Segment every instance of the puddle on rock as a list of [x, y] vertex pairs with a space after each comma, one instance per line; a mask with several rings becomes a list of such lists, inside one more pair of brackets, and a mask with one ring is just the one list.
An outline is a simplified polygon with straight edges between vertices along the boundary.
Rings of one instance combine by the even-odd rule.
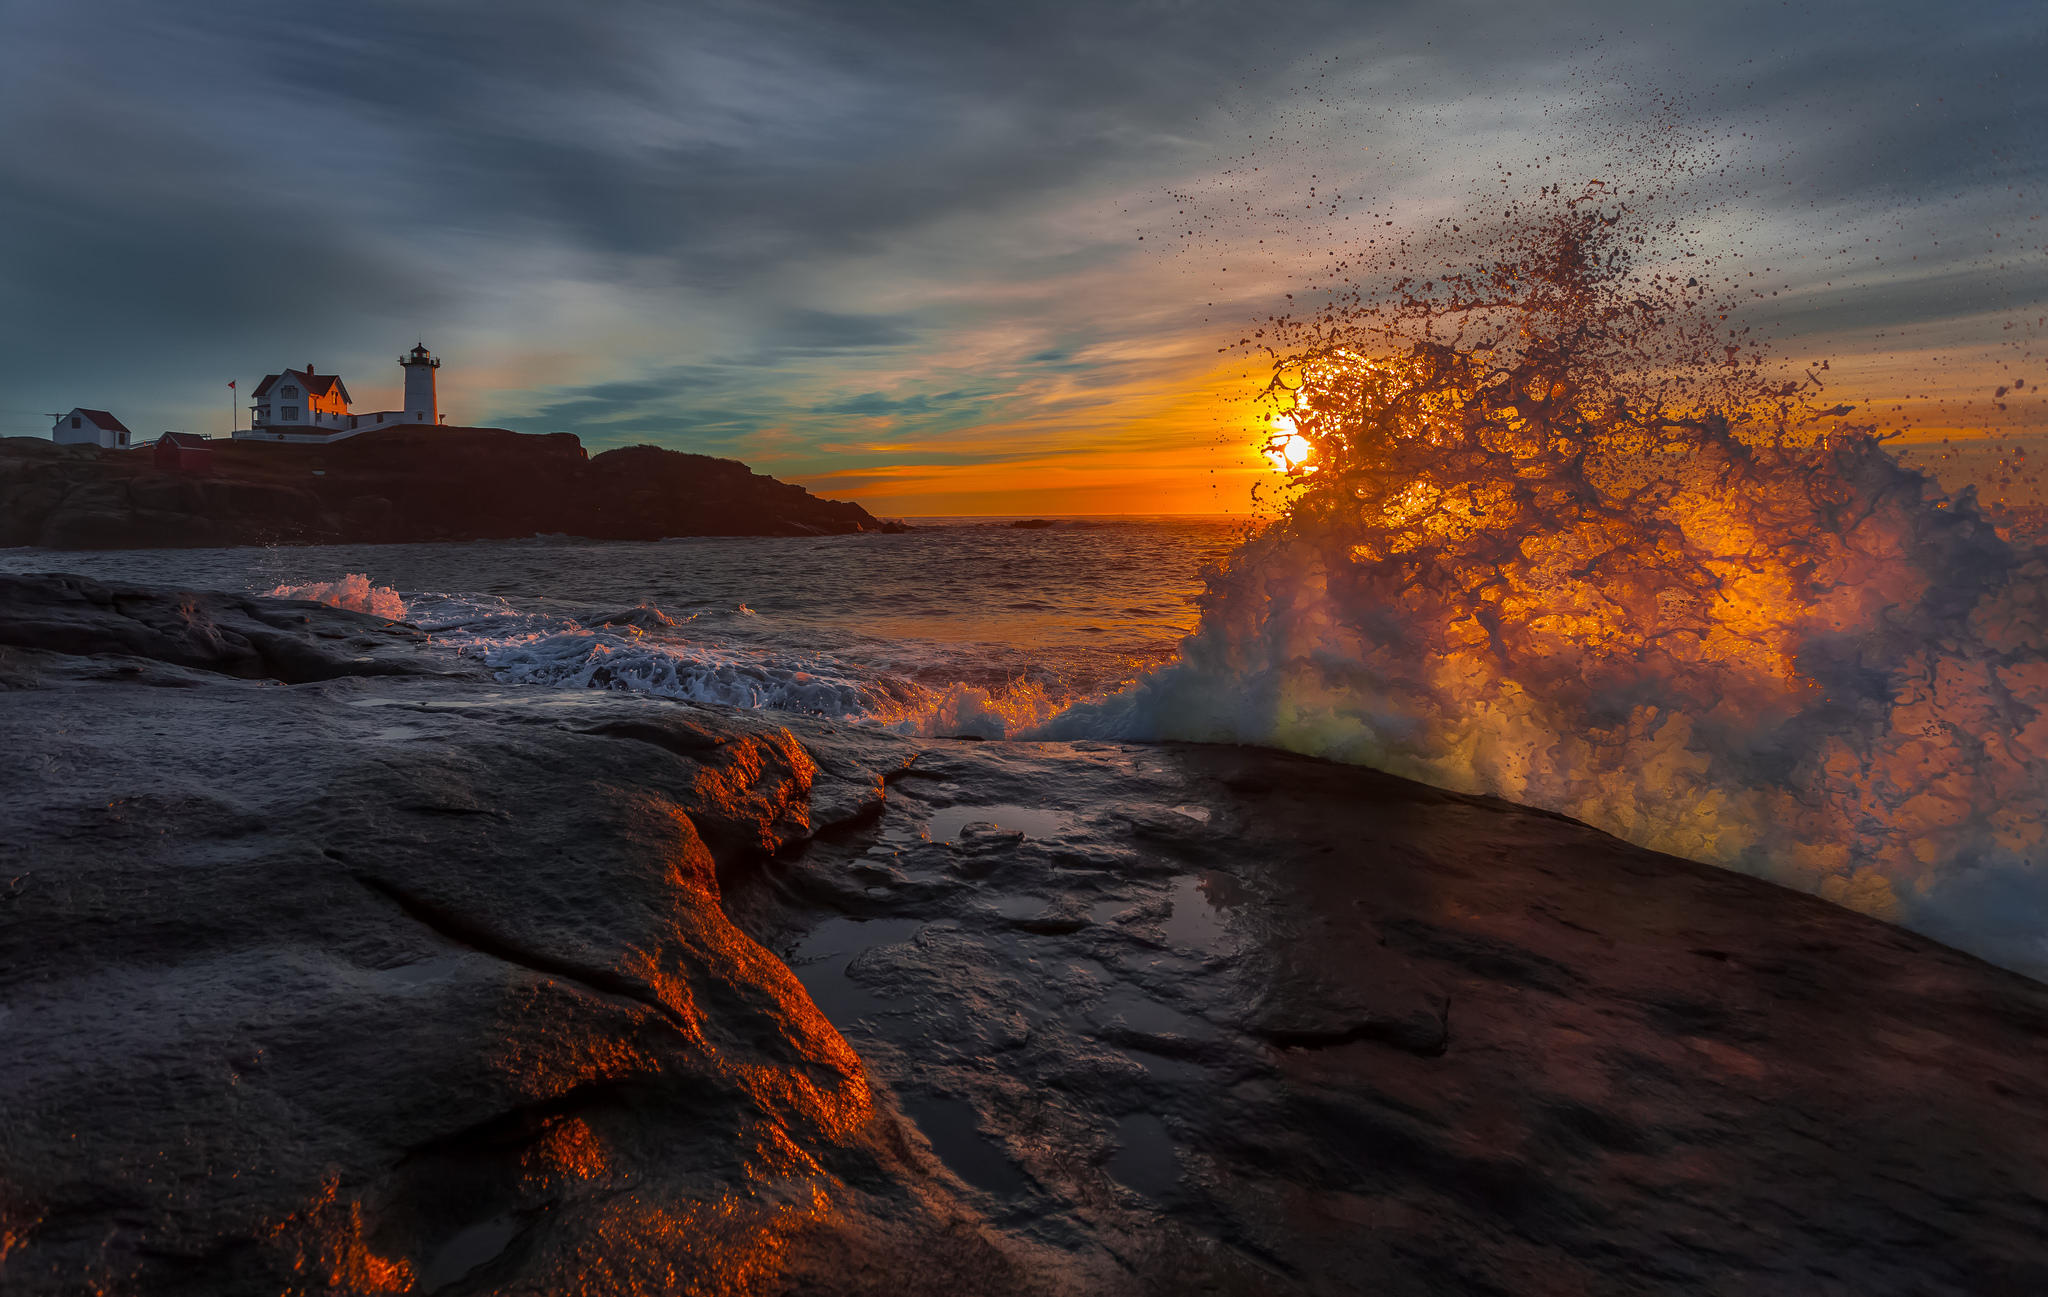
[[439, 981], [453, 973], [463, 960], [463, 955], [441, 955], [394, 966], [379, 971], [386, 977], [402, 986], [417, 986]]
[[964, 1101], [948, 1098], [905, 1099], [903, 1107], [921, 1130], [942, 1162], [964, 1182], [991, 1193], [1007, 1196], [1022, 1194], [1030, 1184], [999, 1146], [980, 1132], [975, 1108]]
[[1198, 1064], [1157, 1054], [1132, 1044], [1119, 1050], [1124, 1056], [1139, 1064], [1153, 1080], [1171, 1084], [1206, 1081], [1209, 1074]]
[[1231, 944], [1228, 927], [1216, 898], [1224, 887], [1233, 882], [1227, 876], [1212, 872], [1199, 876], [1188, 875], [1176, 878], [1169, 894], [1171, 910], [1163, 925], [1168, 939], [1174, 946], [1214, 953], [1228, 949]]
[[994, 896], [985, 902], [998, 914], [1007, 919], [1028, 919], [1047, 913], [1052, 907], [1045, 899], [1031, 895], [1014, 894]]
[[843, 1030], [858, 1018], [884, 1010], [888, 1002], [853, 980], [848, 973], [848, 965], [864, 951], [909, 940], [924, 924], [923, 920], [902, 918], [867, 920], [839, 917], [827, 920], [808, 933], [787, 958], [788, 965], [827, 1019]]
[[1151, 1114], [1139, 1113], [1119, 1119], [1116, 1129], [1117, 1149], [1105, 1167], [1113, 1177], [1128, 1187], [1155, 1200], [1165, 1199], [1173, 1194], [1179, 1179], [1179, 1165], [1173, 1141], [1163, 1121]]
[[421, 1271], [420, 1287], [429, 1292], [461, 1280], [502, 1254], [518, 1232], [518, 1220], [508, 1213], [460, 1230], [437, 1250]]
[[932, 842], [956, 842], [969, 824], [993, 824], [998, 830], [1021, 833], [1032, 838], [1057, 838], [1066, 831], [1066, 817], [1052, 811], [1015, 805], [948, 806], [933, 812], [925, 827]]
[[1201, 1024], [1195, 1019], [1128, 987], [1118, 987], [1102, 998], [1094, 1013], [1096, 1020], [1104, 1027], [1119, 1025], [1130, 1031], [1144, 1035], [1186, 1037], [1204, 1033]]

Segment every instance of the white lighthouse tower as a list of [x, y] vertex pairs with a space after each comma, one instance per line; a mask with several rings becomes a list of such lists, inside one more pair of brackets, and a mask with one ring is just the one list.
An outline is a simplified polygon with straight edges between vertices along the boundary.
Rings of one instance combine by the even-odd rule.
[[398, 361], [405, 370], [404, 393], [404, 415], [412, 423], [437, 424], [439, 420], [436, 392], [436, 372], [441, 362], [420, 343]]

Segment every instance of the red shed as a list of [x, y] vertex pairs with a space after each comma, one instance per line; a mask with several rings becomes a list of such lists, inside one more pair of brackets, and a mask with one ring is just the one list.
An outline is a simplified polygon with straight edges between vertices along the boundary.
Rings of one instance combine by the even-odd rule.
[[209, 441], [206, 437], [189, 433], [164, 432], [154, 445], [154, 466], [161, 471], [203, 473], [212, 471], [212, 457]]

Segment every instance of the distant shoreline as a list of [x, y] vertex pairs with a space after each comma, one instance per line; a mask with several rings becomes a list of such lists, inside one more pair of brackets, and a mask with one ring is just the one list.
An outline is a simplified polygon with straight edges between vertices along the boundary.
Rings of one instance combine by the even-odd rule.
[[371, 431], [328, 445], [220, 440], [180, 455], [55, 444], [42, 438], [0, 438], [0, 546], [79, 550], [504, 540], [559, 533], [594, 540], [651, 540], [685, 536], [827, 535], [902, 530], [853, 503], [820, 499], [801, 487], [757, 473], [741, 462], [639, 445], [589, 456], [575, 435], [442, 426]]

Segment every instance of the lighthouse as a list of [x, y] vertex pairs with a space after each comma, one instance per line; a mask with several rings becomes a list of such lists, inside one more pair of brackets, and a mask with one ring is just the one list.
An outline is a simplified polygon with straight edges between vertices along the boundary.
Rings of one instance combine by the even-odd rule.
[[415, 423], [436, 424], [438, 420], [435, 373], [441, 362], [420, 343], [398, 361], [405, 370], [404, 393], [404, 412], [408, 421]]
[[[403, 409], [361, 413], [352, 411], [352, 399], [338, 375], [321, 375], [310, 362], [303, 371], [286, 370], [266, 376], [254, 391], [249, 430], [235, 430], [233, 436], [239, 440], [327, 444], [377, 429], [439, 424], [435, 372], [442, 363], [421, 343], [398, 359], [405, 372]], [[100, 412], [72, 411], [81, 418]]]

